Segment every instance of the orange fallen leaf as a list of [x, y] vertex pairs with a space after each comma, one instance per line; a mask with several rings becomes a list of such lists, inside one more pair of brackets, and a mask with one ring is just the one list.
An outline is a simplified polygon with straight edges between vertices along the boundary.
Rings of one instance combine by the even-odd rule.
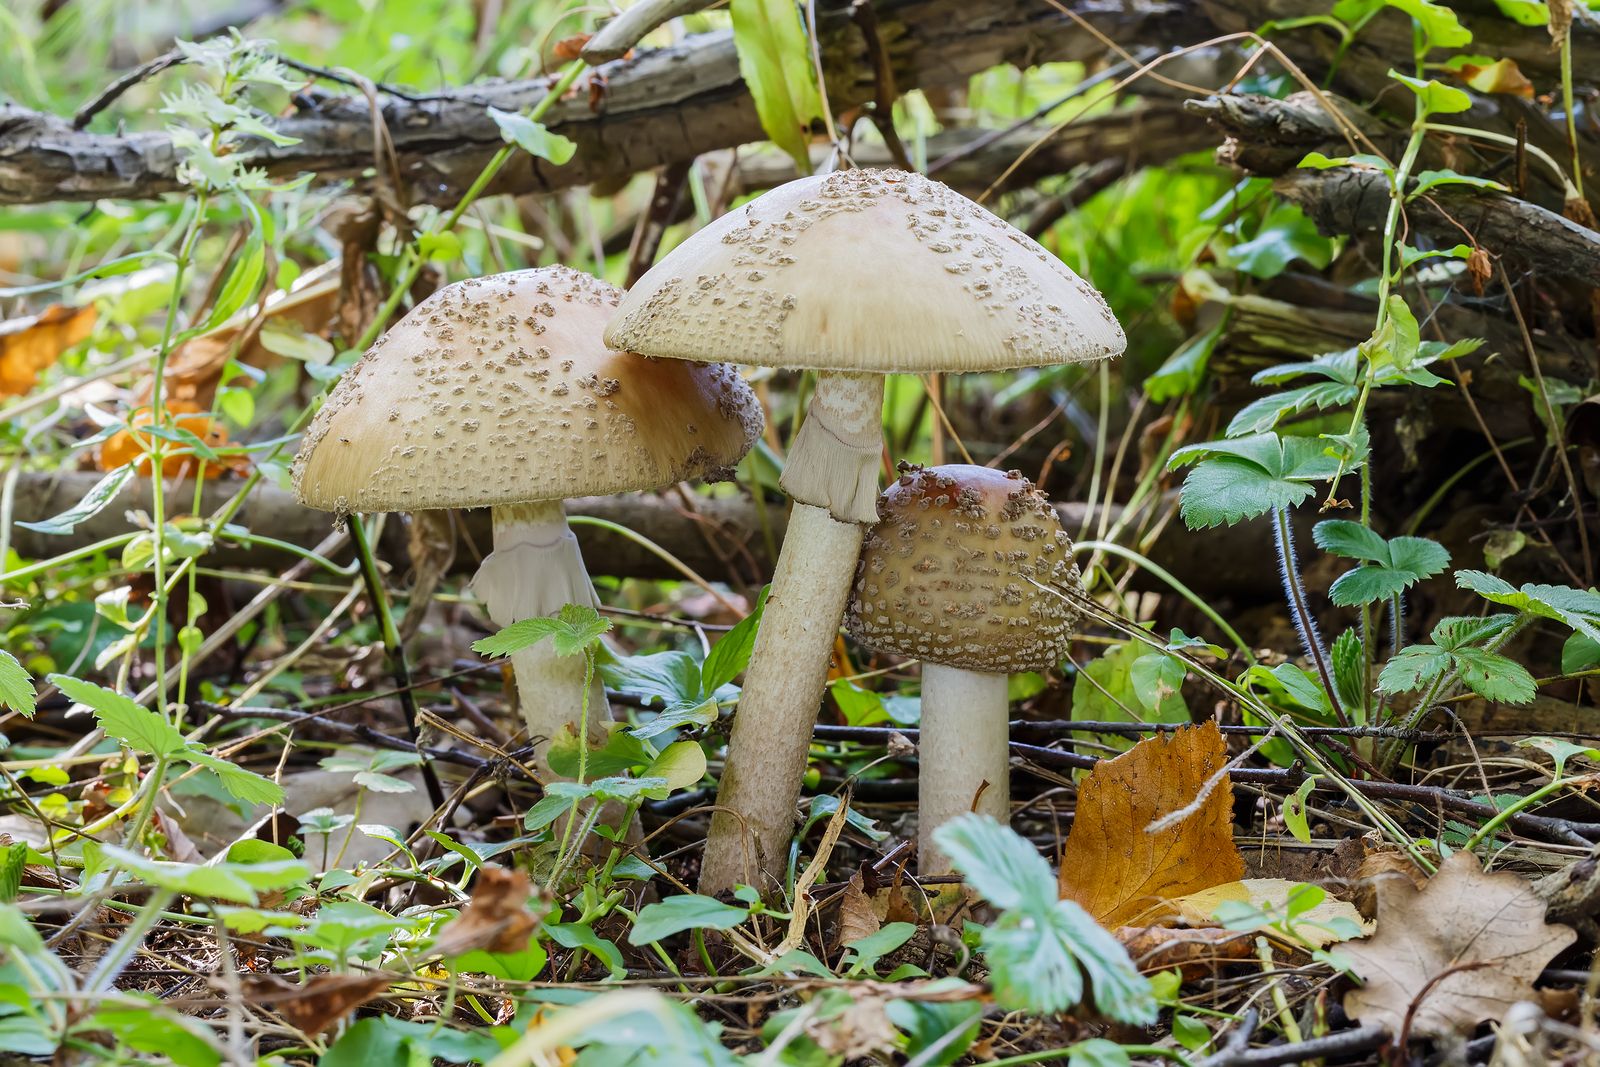
[[[147, 406], [134, 410], [128, 421], [129, 429], [119, 430], [100, 445], [96, 458], [99, 469], [109, 472], [137, 459], [135, 470], [141, 476], [150, 476], [153, 464], [148, 452], [153, 443], [153, 435], [140, 428], [151, 426], [154, 421], [152, 410]], [[229, 435], [222, 425], [190, 401], [170, 400], [163, 403], [173, 425], [194, 435], [212, 449], [228, 445]], [[162, 476], [169, 478], [188, 471], [191, 475], [204, 464], [204, 478], [214, 478], [229, 470], [239, 470], [248, 464], [242, 455], [226, 457], [220, 462], [203, 460], [178, 443], [168, 441], [169, 454], [163, 455]]]
[[1352, 1018], [1385, 1025], [1395, 1034], [1435, 1035], [1470, 1030], [1483, 1020], [1501, 1018], [1514, 1002], [1537, 999], [1532, 983], [1550, 960], [1577, 938], [1572, 928], [1545, 922], [1547, 903], [1526, 880], [1508, 872], [1484, 873], [1475, 855], [1461, 850], [1450, 857], [1420, 891], [1400, 877], [1379, 881], [1377, 934], [1365, 940], [1345, 943], [1339, 950], [1365, 984], [1345, 995], [1344, 1008]]
[[98, 320], [93, 305], [77, 308], [60, 305], [52, 305], [36, 315], [0, 323], [0, 396], [21, 396], [32, 390], [40, 372], [53, 365], [65, 351], [89, 336]]
[[1231, 834], [1231, 781], [1225, 774], [1193, 813], [1156, 832], [1146, 830], [1153, 822], [1193, 805], [1207, 781], [1227, 762], [1224, 740], [1214, 722], [1141, 741], [1126, 753], [1098, 765], [1080, 784], [1074, 820], [1063, 853], [1059, 878], [1060, 896], [1076, 901], [1104, 926], [1144, 925], [1173, 913], [1173, 899], [1242, 878], [1245, 866]]

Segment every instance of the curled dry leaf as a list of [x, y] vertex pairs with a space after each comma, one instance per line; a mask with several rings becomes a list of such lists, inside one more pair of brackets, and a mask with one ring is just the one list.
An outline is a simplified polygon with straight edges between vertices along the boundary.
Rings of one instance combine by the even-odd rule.
[[357, 1008], [385, 992], [396, 980], [394, 976], [383, 974], [348, 974], [335, 973], [312, 976], [302, 985], [276, 975], [264, 974], [249, 976], [243, 984], [245, 997], [253, 1003], [272, 1006], [295, 1029], [312, 1036], [320, 1035]]
[[541, 917], [529, 908], [528, 901], [534, 890], [528, 877], [524, 872], [486, 866], [480, 872], [469, 903], [459, 916], [444, 926], [432, 949], [447, 958], [478, 949], [506, 953], [526, 950]]
[[881, 923], [874, 909], [872, 900], [865, 892], [863, 874], [858, 870], [849, 881], [841, 899], [836, 944], [840, 947], [875, 933], [880, 929]]
[[1177, 967], [1185, 983], [1214, 975], [1218, 967], [1228, 962], [1255, 961], [1254, 935], [1248, 932], [1228, 930], [1218, 927], [1193, 928], [1153, 926], [1149, 927], [1122, 926], [1113, 932], [1141, 972], [1149, 974]]
[[1379, 881], [1377, 935], [1343, 945], [1339, 950], [1365, 984], [1345, 995], [1344, 1008], [1355, 1019], [1383, 1024], [1397, 1035], [1409, 1028], [1411, 1034], [1432, 1035], [1469, 1030], [1483, 1020], [1500, 1018], [1515, 1002], [1537, 998], [1532, 982], [1555, 955], [1574, 941], [1576, 935], [1569, 927], [1545, 923], [1546, 903], [1526, 880], [1508, 872], [1484, 873], [1475, 855], [1462, 851], [1451, 856], [1419, 892], [1399, 877]]
[[1098, 765], [1080, 784], [1076, 814], [1062, 856], [1059, 884], [1061, 896], [1075, 901], [1106, 927], [1147, 924], [1173, 914], [1173, 899], [1242, 878], [1245, 865], [1233, 840], [1231, 824], [1232, 791], [1228, 775], [1221, 776], [1192, 813], [1155, 833], [1146, 830], [1152, 823], [1191, 806], [1226, 760], [1224, 739], [1214, 722], [1141, 741], [1126, 753]]
[[77, 308], [53, 304], [35, 316], [0, 322], [0, 396], [21, 396], [32, 390], [40, 372], [53, 365], [66, 350], [89, 336], [98, 318], [93, 305]]

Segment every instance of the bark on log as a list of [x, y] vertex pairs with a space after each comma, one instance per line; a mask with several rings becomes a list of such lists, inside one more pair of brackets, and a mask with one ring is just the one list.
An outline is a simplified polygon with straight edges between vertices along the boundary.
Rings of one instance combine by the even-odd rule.
[[[576, 158], [559, 168], [520, 153], [504, 170], [490, 192], [538, 192], [620, 178], [642, 170], [765, 138], [738, 67], [731, 33], [719, 31], [597, 68], [577, 93], [556, 103], [544, 122], [580, 145]], [[899, 89], [965, 84], [971, 75], [998, 64], [1091, 59], [1103, 54], [1104, 46], [1069, 17], [1035, 0], [993, 0], [977, 6], [962, 0], [882, 0], [877, 8], [877, 29]], [[178, 189], [178, 154], [164, 132], [109, 134], [74, 131], [66, 120], [0, 104], [0, 203], [151, 197]], [[386, 99], [380, 107], [406, 182], [416, 200], [452, 203], [503, 141], [485, 106], [516, 111], [543, 98], [548, 79], [474, 86], [415, 99]], [[305, 94], [299, 112], [271, 124], [299, 143], [277, 147], [249, 137], [238, 139], [236, 153], [275, 177], [287, 177], [310, 171], [324, 178], [358, 178], [374, 164], [372, 117], [365, 99]], [[873, 65], [846, 3], [818, 4], [820, 45], [831, 102], [839, 110], [874, 98]], [[1145, 0], [1110, 6], [1093, 0], [1071, 0], [1071, 9], [1116, 41], [1179, 39], [1182, 22], [1195, 25], [1181, 5]]]
[[[1562, 279], [1600, 287], [1600, 234], [1532, 203], [1493, 191], [1460, 186], [1442, 186], [1408, 203], [1405, 211], [1413, 234], [1421, 234], [1447, 248], [1459, 242], [1468, 234], [1495, 256], [1524, 262], [1544, 272], [1549, 280]], [[1298, 170], [1279, 177], [1273, 185], [1279, 194], [1298, 204], [1326, 235], [1381, 233], [1390, 202], [1387, 176], [1377, 170], [1342, 167], [1326, 170]]]
[[[772, 559], [766, 549], [759, 512], [748, 496], [693, 496], [694, 514], [672, 493], [582, 498], [567, 501], [568, 515], [601, 518], [643, 534], [707, 578], [756, 587], [771, 578]], [[1267, 523], [1190, 532], [1173, 530], [1154, 544], [1151, 559], [1206, 596], [1237, 601], [1265, 601], [1279, 596]], [[128, 511], [150, 511], [149, 480], [135, 479], [110, 506], [66, 536], [48, 536], [13, 527], [11, 544], [24, 559], [44, 559], [129, 531]], [[304, 546], [316, 545], [329, 531], [333, 516], [300, 506], [288, 492], [264, 483], [251, 494], [235, 521], [255, 533]], [[655, 555], [630, 540], [593, 526], [574, 524], [591, 574], [656, 579], [682, 577]], [[37, 521], [59, 514], [77, 503], [100, 476], [93, 472], [65, 472], [58, 475], [26, 473], [17, 482], [13, 514], [18, 521]], [[469, 575], [492, 542], [488, 510], [454, 513], [463, 521], [457, 532], [465, 537], [455, 553], [454, 570]], [[297, 558], [271, 548], [221, 545], [205, 558], [216, 565], [238, 568], [278, 569]], [[386, 526], [380, 554], [403, 570], [407, 558], [403, 525], [396, 515]], [[238, 483], [218, 480], [203, 489], [202, 511], [212, 511], [232, 495]], [[1075, 533], [1091, 510], [1087, 504], [1069, 502], [1056, 504], [1067, 529]], [[766, 507], [775, 545], [781, 545], [786, 510], [776, 502]], [[192, 482], [169, 487], [168, 499], [191, 500]], [[1160, 584], [1141, 578], [1132, 583], [1138, 588], [1160, 590]]]

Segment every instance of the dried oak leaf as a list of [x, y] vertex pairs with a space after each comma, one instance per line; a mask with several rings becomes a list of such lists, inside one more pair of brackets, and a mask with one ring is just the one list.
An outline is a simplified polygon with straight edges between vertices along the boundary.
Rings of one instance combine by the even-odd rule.
[[1233, 840], [1231, 824], [1232, 792], [1228, 775], [1223, 775], [1190, 814], [1153, 833], [1146, 830], [1151, 824], [1195, 804], [1203, 789], [1227, 761], [1223, 737], [1214, 722], [1141, 741], [1126, 753], [1098, 765], [1080, 784], [1075, 817], [1063, 853], [1059, 878], [1060, 896], [1076, 901], [1104, 926], [1144, 925], [1173, 914], [1173, 899], [1242, 878], [1244, 862]]
[[1410, 1015], [1409, 1033], [1427, 1036], [1469, 1030], [1483, 1020], [1500, 1018], [1513, 1003], [1538, 997], [1531, 983], [1553, 957], [1577, 937], [1569, 927], [1545, 923], [1546, 903], [1526, 880], [1504, 871], [1486, 875], [1474, 855], [1464, 851], [1453, 854], [1419, 892], [1397, 877], [1379, 882], [1377, 935], [1343, 945], [1339, 950], [1365, 984], [1344, 997], [1345, 1012], [1364, 1022], [1381, 1023], [1398, 1035], [1405, 1029]]
[[526, 873], [501, 868], [485, 867], [480, 872], [467, 907], [442, 929], [433, 946], [433, 951], [449, 958], [477, 949], [485, 949], [491, 952], [518, 952], [526, 950], [541, 917], [527, 906], [534, 891]]
[[840, 947], [878, 932], [881, 926], [880, 920], [874, 910], [872, 900], [865, 891], [863, 874], [858, 870], [849, 881], [840, 902], [836, 943]]
[[244, 994], [251, 1003], [271, 1006], [294, 1028], [308, 1035], [320, 1035], [357, 1008], [385, 992], [396, 980], [396, 976], [381, 974], [323, 974], [312, 976], [303, 984], [297, 984], [277, 975], [250, 975], [244, 982]]

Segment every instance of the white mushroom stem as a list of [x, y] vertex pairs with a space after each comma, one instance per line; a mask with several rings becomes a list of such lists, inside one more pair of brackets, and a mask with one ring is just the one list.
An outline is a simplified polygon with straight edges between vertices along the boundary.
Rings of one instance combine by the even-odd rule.
[[877, 472], [880, 464], [883, 380], [880, 375], [821, 373], [806, 421], [787, 460], [782, 486], [795, 502], [739, 701], [706, 846], [699, 885], [701, 893], [716, 893], [743, 882], [768, 893], [781, 885], [812, 733], [821, 704], [832, 653], [867, 525], [876, 521]]
[[921, 719], [918, 745], [919, 817], [918, 873], [924, 876], [951, 873], [952, 863], [933, 842], [933, 831], [968, 811], [988, 815], [1005, 825], [1009, 820], [1009, 711], [1007, 675], [943, 666], [924, 661], [922, 668]]
[[[493, 510], [494, 551], [484, 559], [473, 581], [473, 588], [494, 624], [503, 627], [524, 619], [556, 615], [567, 603], [596, 607], [600, 605], [560, 501], [495, 506]], [[510, 656], [516, 682], [519, 706], [536, 746], [536, 771], [555, 778], [548, 764], [549, 743], [569, 729], [575, 735], [583, 716], [585, 664], [583, 656], [557, 656], [551, 640], [547, 639]], [[604, 745], [610, 710], [598, 674], [588, 687], [588, 734], [591, 745]]]

